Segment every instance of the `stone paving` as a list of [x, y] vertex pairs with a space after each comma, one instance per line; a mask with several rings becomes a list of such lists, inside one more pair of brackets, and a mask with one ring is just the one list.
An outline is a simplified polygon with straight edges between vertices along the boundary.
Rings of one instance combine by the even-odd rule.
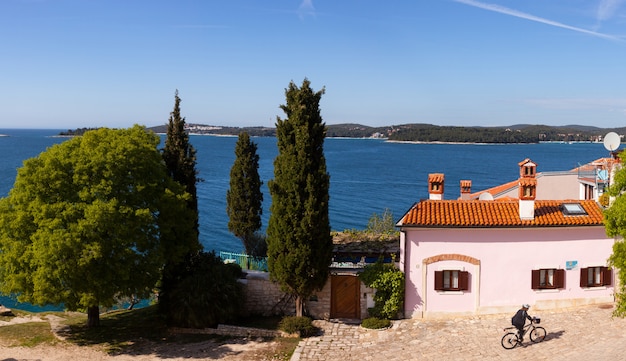
[[504, 327], [510, 327], [510, 318], [515, 313], [432, 320], [415, 319], [394, 321], [393, 326], [385, 330], [370, 330], [338, 322], [314, 321], [316, 325], [322, 328], [322, 335], [301, 340], [290, 361], [339, 360], [343, 361], [356, 360], [362, 361], [377, 360], [393, 361], [400, 360], [459, 360], [463, 361], [486, 360], [565, 360], [569, 361], [596, 360], [626, 360], [626, 319], [612, 318], [612, 304], [605, 304], [547, 311], [529, 309], [529, 315], [541, 318], [541, 324], [547, 331], [546, 339], [540, 343], [532, 344], [526, 334], [523, 347], [506, 350], [500, 345]]

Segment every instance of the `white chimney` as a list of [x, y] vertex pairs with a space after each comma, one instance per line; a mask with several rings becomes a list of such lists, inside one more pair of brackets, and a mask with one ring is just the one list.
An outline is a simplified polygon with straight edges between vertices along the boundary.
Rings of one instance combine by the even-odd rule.
[[520, 168], [519, 190], [519, 211], [520, 219], [525, 220], [534, 220], [534, 206], [536, 195], [536, 188], [537, 184], [536, 173], [536, 164], [529, 159], [526, 159], [519, 163]]

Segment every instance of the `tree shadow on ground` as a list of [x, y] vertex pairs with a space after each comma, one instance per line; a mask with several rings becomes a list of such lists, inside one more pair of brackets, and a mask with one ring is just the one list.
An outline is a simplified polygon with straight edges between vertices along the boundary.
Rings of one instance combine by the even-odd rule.
[[98, 346], [111, 355], [153, 355], [159, 358], [216, 359], [246, 353], [263, 355], [274, 352], [277, 347], [282, 354], [281, 348], [288, 352], [290, 347], [297, 347], [297, 341], [257, 337], [234, 337], [206, 334], [192, 334], [174, 333], [168, 328], [164, 319], [157, 311], [155, 305], [147, 308], [102, 315], [99, 327], [88, 328], [85, 323], [78, 323], [70, 325], [64, 333], [65, 341], [81, 346]]

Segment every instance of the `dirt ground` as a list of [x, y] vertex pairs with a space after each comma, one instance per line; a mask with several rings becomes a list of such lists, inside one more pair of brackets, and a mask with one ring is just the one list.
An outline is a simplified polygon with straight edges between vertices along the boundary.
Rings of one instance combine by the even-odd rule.
[[64, 341], [63, 330], [55, 316], [49, 316], [45, 319], [34, 317], [15, 317], [10, 322], [0, 321], [0, 327], [17, 323], [32, 322], [49, 322], [54, 333], [59, 339], [59, 343], [53, 346], [21, 347], [12, 347], [0, 346], [0, 361], [80, 361], [84, 360], [95, 361], [133, 361], [166, 360], [170, 361], [208, 360], [245, 361], [278, 359], [273, 356], [278, 345], [276, 342], [259, 339], [237, 338], [226, 341], [206, 341], [182, 344], [176, 343], [166, 343], [160, 344], [145, 340], [138, 341], [132, 348], [132, 353], [108, 354], [99, 346], [78, 346]]

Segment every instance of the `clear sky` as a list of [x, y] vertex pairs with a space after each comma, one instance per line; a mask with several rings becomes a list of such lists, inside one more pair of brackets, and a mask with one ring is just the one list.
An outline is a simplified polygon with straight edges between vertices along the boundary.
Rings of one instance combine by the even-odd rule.
[[136, 123], [151, 126], [165, 124], [174, 105], [174, 94], [177, 88], [182, 101], [180, 110], [188, 123], [240, 126], [275, 126], [276, 116], [285, 117], [278, 105], [285, 104], [285, 89], [292, 80], [299, 86], [308, 77], [314, 90], [325, 89], [321, 104], [322, 117], [327, 124], [354, 123], [376, 126], [412, 123], [470, 126], [500, 126], [524, 123], [555, 125], [577, 124], [604, 127], [626, 127], [626, 0], [390, 0], [0, 0], [0, 128], [28, 128], [129, 127]]

